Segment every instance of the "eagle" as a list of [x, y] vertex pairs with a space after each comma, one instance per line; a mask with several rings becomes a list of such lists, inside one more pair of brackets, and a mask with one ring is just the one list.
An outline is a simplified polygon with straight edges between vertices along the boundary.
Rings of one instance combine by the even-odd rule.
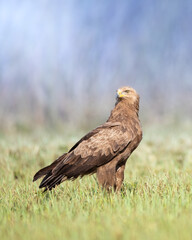
[[139, 96], [133, 88], [129, 87], [122, 87], [117, 90], [117, 94], [115, 106], [106, 122], [88, 133], [77, 142], [69, 151], [58, 158], [50, 165], [38, 171], [34, 176], [33, 181], [34, 181], [44, 176], [44, 177], [38, 188], [44, 188], [44, 191], [51, 190], [61, 183], [67, 180], [74, 180], [80, 177], [96, 173], [97, 179], [100, 186], [108, 190], [112, 189], [117, 192], [121, 189], [124, 178], [124, 171], [127, 160], [131, 154], [137, 147], [142, 139], [142, 131], [138, 113], [139, 113]]

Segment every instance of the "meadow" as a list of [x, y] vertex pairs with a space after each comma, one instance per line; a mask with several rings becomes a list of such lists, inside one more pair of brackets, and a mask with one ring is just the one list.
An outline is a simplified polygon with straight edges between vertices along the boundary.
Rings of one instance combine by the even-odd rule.
[[90, 176], [71, 182], [65, 182], [51, 192], [43, 193], [38, 188], [39, 182], [32, 183], [33, 174], [40, 168], [51, 162], [62, 153], [66, 151], [82, 136], [83, 132], [73, 132], [43, 130], [27, 133], [0, 133], [0, 174], [1, 178], [0, 185], [0, 240], [17, 239], [36, 239], [41, 240], [64, 239], [71, 240], [78, 239], [93, 240], [108, 239], [112, 240], [123, 239], [161, 239], [165, 240], [192, 239], [192, 140], [191, 135], [192, 125], [176, 125], [174, 126], [148, 126], [144, 128], [144, 135], [142, 143], [129, 159], [126, 166], [124, 183], [121, 193], [107, 193], [98, 186], [95, 176]]

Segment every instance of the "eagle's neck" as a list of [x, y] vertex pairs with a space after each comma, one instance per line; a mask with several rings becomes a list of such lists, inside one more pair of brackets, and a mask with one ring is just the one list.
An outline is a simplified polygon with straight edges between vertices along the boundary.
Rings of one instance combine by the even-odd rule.
[[118, 121], [123, 122], [121, 121], [126, 122], [131, 118], [138, 118], [139, 106], [139, 100], [133, 103], [126, 99], [122, 99], [122, 100], [116, 102], [114, 109], [111, 112], [111, 114], [108, 120], [108, 121], [112, 122], [116, 122]]

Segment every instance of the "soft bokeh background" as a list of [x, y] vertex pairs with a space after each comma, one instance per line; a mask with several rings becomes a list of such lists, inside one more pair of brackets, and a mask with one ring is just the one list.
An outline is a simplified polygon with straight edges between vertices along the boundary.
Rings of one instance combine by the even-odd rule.
[[124, 85], [134, 86], [141, 96], [141, 118], [143, 123], [165, 122], [173, 122], [190, 120], [192, 113], [192, 30], [192, 0], [143, 0], [107, 0], [103, 1], [89, 0], [28, 0], [0, 0], [0, 118], [1, 128], [6, 129], [24, 127], [29, 128], [49, 126], [54, 127], [68, 124], [83, 127], [92, 127], [106, 119], [115, 102], [115, 90]]

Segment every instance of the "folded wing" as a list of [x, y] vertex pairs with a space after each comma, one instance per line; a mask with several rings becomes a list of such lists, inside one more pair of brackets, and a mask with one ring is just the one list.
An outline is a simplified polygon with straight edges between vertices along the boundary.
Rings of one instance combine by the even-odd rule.
[[51, 165], [47, 167], [48, 173], [45, 168], [41, 170], [35, 175], [34, 180], [38, 179], [40, 175], [39, 172], [41, 171], [47, 172], [39, 187], [41, 188], [45, 187], [45, 190], [50, 190], [62, 182], [68, 179], [75, 179], [78, 177], [82, 177], [85, 175], [94, 173], [98, 167], [107, 163], [110, 161], [125, 149], [132, 139], [133, 137], [132, 132], [128, 129], [124, 130], [120, 123], [110, 123], [108, 122], [103, 125], [95, 129], [86, 135], [72, 147], [68, 153], [63, 155], [59, 158]]

